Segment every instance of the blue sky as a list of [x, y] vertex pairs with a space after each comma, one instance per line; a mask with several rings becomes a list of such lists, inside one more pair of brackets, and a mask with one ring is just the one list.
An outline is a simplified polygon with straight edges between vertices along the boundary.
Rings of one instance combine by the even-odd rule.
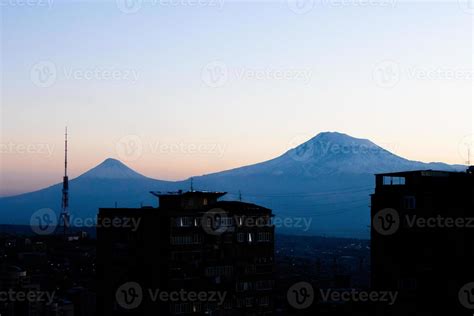
[[[1, 194], [26, 191], [59, 181], [61, 176], [62, 135], [65, 124], [69, 125], [71, 144], [71, 175], [78, 175], [108, 157], [118, 158], [140, 172], [156, 178], [175, 179], [232, 168], [273, 158], [290, 148], [297, 141], [307, 139], [322, 131], [341, 131], [357, 137], [368, 138], [401, 156], [416, 160], [465, 163], [462, 143], [472, 134], [472, 11], [456, 1], [423, 2], [382, 0], [369, 5], [363, 0], [320, 0], [301, 2], [273, 1], [238, 1], [201, 0], [201, 6], [192, 0], [150, 0], [130, 3], [139, 7], [124, 7], [122, 1], [53, 1], [49, 7], [47, 0], [32, 0], [28, 6], [19, 0], [3, 0], [2, 5], [1, 51], [2, 73], [2, 139]], [[138, 141], [141, 152], [129, 158], [120, 147], [124, 141]], [[55, 76], [38, 77], [42, 70]], [[28, 152], [21, 146], [30, 146]]]

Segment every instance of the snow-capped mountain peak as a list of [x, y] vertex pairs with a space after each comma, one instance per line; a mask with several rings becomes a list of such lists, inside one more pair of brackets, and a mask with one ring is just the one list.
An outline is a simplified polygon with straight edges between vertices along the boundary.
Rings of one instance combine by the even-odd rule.
[[80, 176], [80, 178], [89, 178], [112, 179], [132, 179], [145, 178], [145, 176], [141, 175], [124, 164], [120, 161], [112, 158], [108, 158], [98, 165]]

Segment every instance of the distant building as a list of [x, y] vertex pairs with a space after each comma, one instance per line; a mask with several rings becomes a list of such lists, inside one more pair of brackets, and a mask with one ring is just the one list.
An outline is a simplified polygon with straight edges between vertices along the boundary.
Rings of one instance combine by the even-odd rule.
[[474, 303], [474, 291], [461, 291], [464, 285], [474, 281], [474, 175], [472, 166], [467, 172], [416, 171], [381, 174], [376, 175], [376, 185], [375, 192], [372, 196], [371, 260], [372, 272], [372, 285], [374, 289], [399, 291], [399, 295], [395, 305], [382, 310], [376, 315], [433, 315], [442, 310], [449, 310], [449, 315], [462, 315], [470, 310], [461, 304], [464, 299]]
[[[225, 192], [180, 191], [164, 194], [153, 192], [159, 199], [159, 208], [146, 207], [134, 209], [114, 208], [103, 208], [99, 210], [97, 237], [98, 315], [155, 315], [159, 314], [202, 315], [269, 315], [273, 312], [274, 272], [274, 227], [271, 223], [272, 211], [266, 208], [252, 204], [234, 201], [217, 201]], [[224, 300], [216, 300], [217, 297], [191, 300], [170, 300], [159, 298], [154, 302], [148, 292], [158, 290], [168, 293], [184, 292], [197, 294], [212, 291], [225, 295]], [[142, 299], [136, 307], [131, 297], [137, 293], [137, 285]], [[135, 282], [127, 284], [136, 287], [129, 292], [126, 282]]]
[[12, 296], [9, 295], [10, 292], [15, 294], [18, 293], [27, 293], [30, 291], [39, 291], [39, 286], [31, 283], [30, 277], [24, 269], [16, 266], [2, 265], [0, 268], [0, 291], [1, 295], [0, 302], [0, 315], [5, 316], [27, 315], [30, 316], [40, 316], [41, 309], [42, 305], [41, 302], [37, 302], [29, 301], [25, 299], [21, 300], [16, 298], [12, 300]]

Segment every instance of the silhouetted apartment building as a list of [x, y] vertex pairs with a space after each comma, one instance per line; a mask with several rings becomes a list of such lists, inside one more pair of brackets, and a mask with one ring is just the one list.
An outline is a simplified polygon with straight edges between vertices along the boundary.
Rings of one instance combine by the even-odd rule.
[[449, 315], [460, 315], [469, 314], [469, 310], [462, 304], [470, 301], [474, 305], [474, 290], [463, 289], [464, 285], [474, 281], [474, 171], [472, 167], [466, 172], [449, 172], [432, 170], [377, 174], [375, 192], [372, 196], [372, 208], [371, 213], [372, 287], [381, 290], [391, 290], [400, 292], [395, 305], [380, 309], [378, 315], [435, 315], [442, 310], [450, 310]]
[[98, 291], [98, 315], [165, 315], [172, 314], [241, 315], [267, 315], [272, 313], [274, 304], [273, 296], [274, 286], [274, 227], [271, 223], [272, 211], [257, 205], [234, 201], [217, 201], [225, 192], [180, 191], [166, 194], [152, 192], [159, 200], [159, 207], [125, 208], [100, 208], [97, 233], [98, 245], [97, 253]]

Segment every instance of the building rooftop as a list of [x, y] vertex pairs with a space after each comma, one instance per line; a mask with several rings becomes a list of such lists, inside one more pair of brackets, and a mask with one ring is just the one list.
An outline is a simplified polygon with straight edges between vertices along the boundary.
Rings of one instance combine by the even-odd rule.
[[440, 177], [454, 175], [454, 176], [465, 175], [472, 175], [474, 170], [474, 169], [473, 165], [466, 170], [466, 172], [458, 171], [446, 171], [427, 169], [429, 170], [422, 170], [404, 171], [400, 172], [382, 173], [376, 174], [376, 176], [393, 176], [395, 177], [415, 175], [426, 177]]
[[180, 190], [178, 191], [170, 191], [166, 192], [156, 191], [150, 191], [151, 194], [157, 197], [178, 196], [186, 197], [189, 196], [202, 196], [200, 197], [211, 196], [217, 198], [224, 196], [228, 192], [216, 191], [194, 191], [196, 190], [188, 191], [184, 191]]

